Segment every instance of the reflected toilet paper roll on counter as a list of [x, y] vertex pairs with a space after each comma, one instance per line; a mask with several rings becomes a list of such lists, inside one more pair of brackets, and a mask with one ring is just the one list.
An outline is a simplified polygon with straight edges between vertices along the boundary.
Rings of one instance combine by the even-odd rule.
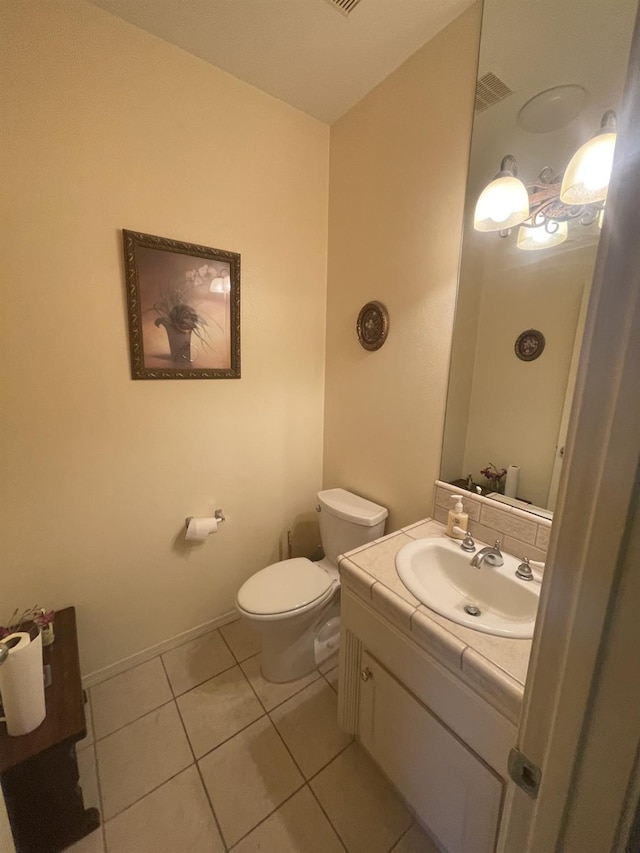
[[509, 497], [517, 498], [519, 484], [520, 466], [509, 465], [507, 471], [504, 494]]
[[8, 735], [15, 736], [27, 734], [37, 728], [44, 721], [46, 714], [43, 672], [42, 639], [40, 632], [32, 641], [28, 632], [17, 632], [3, 639], [3, 643], [10, 651], [0, 670], [0, 688]]
[[209, 535], [217, 532], [219, 522], [218, 518], [214, 517], [198, 518], [190, 517], [186, 519], [186, 532], [185, 537], [187, 541], [198, 543], [204, 543]]

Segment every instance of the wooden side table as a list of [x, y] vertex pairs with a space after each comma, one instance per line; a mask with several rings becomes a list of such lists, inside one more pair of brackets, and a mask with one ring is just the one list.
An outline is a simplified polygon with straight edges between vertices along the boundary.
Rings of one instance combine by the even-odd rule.
[[55, 642], [43, 650], [44, 663], [51, 666], [51, 685], [45, 689], [46, 718], [37, 729], [26, 735], [14, 737], [7, 735], [5, 723], [0, 723], [0, 778], [17, 853], [57, 853], [91, 832], [100, 825], [100, 815], [96, 808], [85, 809], [79, 779], [75, 744], [86, 736], [83, 689], [81, 683], [76, 630], [75, 608], [69, 607], [55, 613]]

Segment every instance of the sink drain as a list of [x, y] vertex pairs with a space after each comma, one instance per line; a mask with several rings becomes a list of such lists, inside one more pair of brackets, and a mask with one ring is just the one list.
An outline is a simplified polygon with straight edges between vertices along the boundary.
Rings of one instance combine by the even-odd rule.
[[477, 606], [470, 604], [464, 606], [464, 610], [468, 615], [476, 617], [481, 615], [481, 610]]

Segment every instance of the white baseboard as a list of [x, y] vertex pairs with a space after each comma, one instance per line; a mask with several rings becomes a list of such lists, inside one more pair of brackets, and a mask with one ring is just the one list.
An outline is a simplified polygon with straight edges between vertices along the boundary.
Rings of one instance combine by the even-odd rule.
[[143, 663], [159, 655], [210, 632], [239, 618], [239, 614], [235, 610], [186, 631], [108, 666], [82, 677], [83, 688], [88, 689], [133, 667]]

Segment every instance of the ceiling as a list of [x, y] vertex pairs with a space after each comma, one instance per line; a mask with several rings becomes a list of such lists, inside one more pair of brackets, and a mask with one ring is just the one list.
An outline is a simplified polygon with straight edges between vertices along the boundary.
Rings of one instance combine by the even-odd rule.
[[328, 124], [336, 120], [471, 4], [473, 0], [361, 0], [347, 17], [329, 0], [92, 0], [96, 5], [148, 32], [187, 51]]

